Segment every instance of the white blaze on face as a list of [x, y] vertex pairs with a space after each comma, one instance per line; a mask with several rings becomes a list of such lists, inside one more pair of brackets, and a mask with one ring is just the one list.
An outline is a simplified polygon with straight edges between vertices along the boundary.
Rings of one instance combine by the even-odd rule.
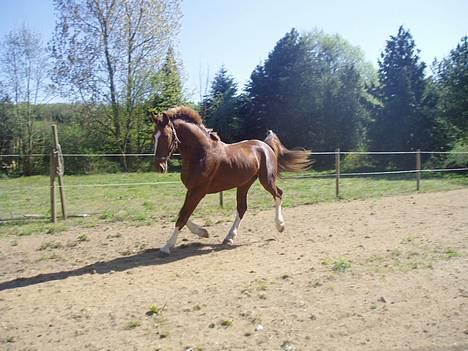
[[154, 153], [155, 156], [156, 154], [158, 144], [158, 140], [160, 136], [161, 133], [158, 131], [155, 135]]

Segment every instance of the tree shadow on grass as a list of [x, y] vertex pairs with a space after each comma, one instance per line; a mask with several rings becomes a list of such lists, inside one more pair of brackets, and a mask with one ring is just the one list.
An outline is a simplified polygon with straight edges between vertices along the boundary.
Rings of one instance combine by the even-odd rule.
[[107, 261], [99, 261], [85, 266], [70, 270], [41, 274], [32, 277], [18, 278], [8, 281], [0, 282], [0, 291], [25, 287], [37, 284], [53, 281], [89, 274], [104, 274], [112, 272], [120, 272], [139, 267], [164, 265], [191, 257], [201, 256], [220, 251], [234, 249], [242, 245], [227, 246], [220, 244], [207, 245], [200, 243], [193, 243], [189, 244], [183, 244], [173, 250], [170, 256], [163, 256], [158, 249], [148, 249], [140, 252], [135, 255], [120, 257]]

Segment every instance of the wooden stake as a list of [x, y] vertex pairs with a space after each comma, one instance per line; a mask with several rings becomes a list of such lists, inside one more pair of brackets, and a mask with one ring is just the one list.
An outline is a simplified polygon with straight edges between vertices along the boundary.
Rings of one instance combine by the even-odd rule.
[[[64, 188], [63, 175], [59, 173], [58, 178], [59, 187], [60, 199], [61, 203], [62, 217], [64, 220], [67, 218], [66, 203], [65, 199]], [[54, 141], [55, 159], [55, 170], [57, 170], [58, 165], [59, 167], [58, 161], [60, 145], [59, 146], [58, 134], [56, 125], [52, 125], [52, 132]], [[63, 163], [61, 166], [63, 167]]]
[[55, 184], [55, 176], [56, 172], [55, 159], [55, 154], [53, 150], [50, 155], [50, 198], [51, 206], [50, 210], [51, 214], [51, 222], [56, 223], [56, 205]]

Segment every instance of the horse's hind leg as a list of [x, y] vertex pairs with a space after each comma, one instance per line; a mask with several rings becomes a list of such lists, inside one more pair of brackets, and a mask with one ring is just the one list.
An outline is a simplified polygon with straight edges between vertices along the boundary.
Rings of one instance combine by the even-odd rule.
[[262, 172], [259, 178], [260, 182], [265, 189], [272, 195], [275, 203], [275, 221], [276, 227], [279, 232], [283, 232], [285, 227], [284, 218], [282, 212], [282, 199], [283, 191], [276, 184], [276, 177], [272, 174], [267, 174], [267, 172]]
[[233, 245], [235, 237], [237, 236], [237, 232], [241, 221], [247, 209], [247, 194], [249, 189], [256, 179], [256, 176], [247, 183], [237, 188], [237, 194], [236, 198], [237, 202], [237, 211], [235, 220], [226, 237], [223, 241], [223, 244], [228, 245]]

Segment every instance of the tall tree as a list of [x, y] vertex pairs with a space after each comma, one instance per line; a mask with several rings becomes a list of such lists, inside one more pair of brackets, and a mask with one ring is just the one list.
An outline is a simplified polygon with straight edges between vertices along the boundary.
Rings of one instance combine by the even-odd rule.
[[[48, 56], [39, 35], [24, 26], [7, 34], [2, 44], [0, 60], [3, 84], [7, 95], [11, 97], [13, 105], [15, 139], [13, 141], [14, 151], [26, 155], [31, 154], [42, 138], [36, 127], [36, 119], [39, 114], [40, 103], [44, 102], [49, 95], [47, 83]], [[27, 156], [23, 161], [23, 171], [25, 175], [33, 174], [33, 160]]]
[[441, 113], [447, 120], [458, 129], [458, 136], [462, 136], [468, 140], [468, 35], [461, 39], [456, 48], [452, 50], [448, 56], [438, 64], [438, 75], [437, 79], [439, 88], [441, 92], [441, 102], [440, 100]]
[[55, 63], [54, 68], [54, 79], [58, 85], [69, 88], [64, 92], [69, 96], [80, 98], [84, 101], [100, 104], [105, 115], [105, 119], [98, 119], [99, 129], [108, 135], [114, 148], [122, 153], [131, 152], [133, 129], [142, 124], [135, 121], [146, 117], [138, 105], [149, 100], [151, 93], [151, 79], [162, 64], [161, 59], [167, 51], [179, 29], [181, 16], [179, 0], [54, 0], [58, 18], [53, 39], [50, 46]]
[[[15, 135], [13, 116], [11, 112], [12, 106], [11, 102], [8, 97], [4, 95], [2, 91], [0, 85], [0, 154], [10, 154], [14, 153], [13, 143]], [[7, 172], [10, 167], [11, 167], [13, 159], [9, 158], [4, 158], [0, 157], [0, 172]]]
[[157, 112], [161, 112], [175, 106], [183, 104], [184, 100], [183, 91], [183, 86], [181, 78], [180, 69], [175, 57], [174, 51], [171, 46], [166, 54], [166, 58], [164, 64], [160, 70], [155, 76], [153, 80], [153, 95], [151, 101], [151, 107]]
[[[412, 36], [408, 30], [400, 27], [396, 36], [391, 36], [387, 43], [379, 61], [379, 77], [380, 85], [376, 92], [382, 104], [376, 115], [370, 131], [371, 143], [371, 148], [375, 150], [394, 151], [404, 151], [433, 148], [433, 134], [437, 122], [432, 114], [428, 113], [427, 107], [431, 99], [427, 94], [427, 81], [424, 74], [425, 64], [421, 62]], [[403, 165], [404, 161], [394, 161], [398, 164]]]
[[238, 140], [239, 136], [239, 120], [238, 116], [239, 102], [237, 94], [237, 85], [231, 75], [229, 75], [225, 67], [221, 67], [213, 79], [209, 93], [202, 102], [205, 113], [205, 121], [207, 126], [214, 129], [220, 136], [223, 141], [231, 143]]
[[263, 65], [259, 65], [252, 74], [247, 90], [248, 94], [248, 107], [246, 112], [244, 129], [252, 133], [251, 137], [262, 137], [267, 129], [273, 129], [280, 134], [287, 146], [301, 146], [310, 147], [316, 150], [329, 150], [338, 147], [350, 149], [359, 144], [363, 137], [363, 127], [368, 117], [363, 103], [367, 100], [365, 85], [372, 77], [372, 67], [364, 61], [362, 52], [357, 48], [353, 47], [338, 35], [328, 35], [319, 31], [302, 34], [293, 29], [279, 40]]

